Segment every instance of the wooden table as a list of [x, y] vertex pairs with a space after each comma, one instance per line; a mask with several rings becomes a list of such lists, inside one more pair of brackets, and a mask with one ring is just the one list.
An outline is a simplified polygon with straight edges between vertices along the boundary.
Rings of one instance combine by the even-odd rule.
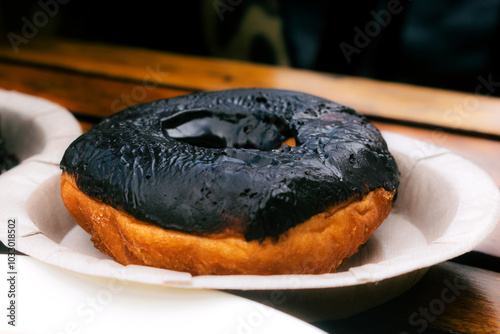
[[[102, 118], [131, 105], [198, 91], [245, 87], [258, 87], [292, 89], [319, 95], [350, 106], [365, 114], [381, 129], [400, 133], [445, 147], [469, 159], [484, 169], [500, 184], [500, 99], [487, 96], [496, 87], [484, 85], [484, 81], [478, 81], [478, 91], [485, 95], [470, 94], [293, 69], [252, 64], [227, 60], [203, 58], [130, 48], [59, 40], [48, 40], [38, 37], [21, 46], [17, 54], [9, 44], [0, 45], [0, 87], [43, 97], [65, 106], [76, 116], [85, 131]], [[314, 324], [330, 333], [500, 333], [500, 225], [490, 237], [472, 252], [453, 260], [432, 267], [422, 280], [404, 294], [380, 306], [347, 319], [320, 322]], [[446, 283], [456, 280], [467, 287], [457, 295], [455, 300], [438, 312], [432, 310], [433, 301], [440, 299]]]

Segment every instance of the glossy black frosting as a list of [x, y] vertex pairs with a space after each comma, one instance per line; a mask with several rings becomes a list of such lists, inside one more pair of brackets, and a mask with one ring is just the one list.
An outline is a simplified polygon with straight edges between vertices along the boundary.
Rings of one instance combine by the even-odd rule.
[[[267, 237], [277, 237], [286, 230], [325, 210], [354, 196], [359, 197], [378, 187], [396, 191], [399, 182], [397, 166], [378, 130], [363, 116], [351, 109], [322, 98], [298, 92], [267, 89], [238, 89], [222, 91], [198, 93], [134, 106], [107, 118], [74, 141], [67, 150], [61, 162], [61, 169], [75, 177], [79, 189], [90, 196], [125, 211], [139, 219], [170, 229], [201, 235], [220, 232], [229, 227], [243, 232], [247, 240], [261, 240]], [[280, 146], [289, 137], [295, 137], [297, 147]]]

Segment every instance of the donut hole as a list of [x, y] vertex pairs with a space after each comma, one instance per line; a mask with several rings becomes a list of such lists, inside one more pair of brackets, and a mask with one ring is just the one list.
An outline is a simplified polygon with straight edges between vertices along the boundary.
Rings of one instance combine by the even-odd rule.
[[264, 113], [232, 113], [204, 110], [182, 112], [162, 120], [162, 129], [164, 136], [198, 147], [218, 149], [230, 148], [245, 149], [253, 149], [267, 151], [278, 149], [284, 145], [297, 146], [296, 131], [288, 125], [286, 121], [278, 117]]

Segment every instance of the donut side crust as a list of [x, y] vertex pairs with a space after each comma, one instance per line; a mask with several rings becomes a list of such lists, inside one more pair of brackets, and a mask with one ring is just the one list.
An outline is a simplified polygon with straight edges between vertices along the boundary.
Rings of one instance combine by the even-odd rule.
[[365, 243], [391, 211], [394, 193], [381, 188], [375, 189], [359, 200], [353, 200], [333, 207], [288, 230], [280, 236], [278, 240], [267, 238], [262, 241], [255, 240], [247, 242], [243, 235], [217, 235], [199, 236], [171, 230], [167, 230], [152, 224], [142, 222], [123, 212], [90, 197], [78, 189], [73, 176], [63, 172], [61, 179], [61, 195], [65, 205], [77, 223], [89, 234], [95, 247], [123, 265], [136, 264], [187, 272], [196, 275], [230, 275], [235, 274], [258, 275], [289, 274], [318, 274], [334, 272], [339, 265], [355, 253], [361, 245]]

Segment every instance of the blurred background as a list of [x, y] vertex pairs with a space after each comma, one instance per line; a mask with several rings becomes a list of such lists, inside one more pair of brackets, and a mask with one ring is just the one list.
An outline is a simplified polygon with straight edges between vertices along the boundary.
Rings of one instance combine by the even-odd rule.
[[[500, 47], [500, 0], [417, 0], [413, 1], [383, 0], [350, 1], [302, 0], [201, 0], [160, 2], [144, 0], [131, 3], [66, 0], [0, 0], [0, 30], [7, 43], [12, 42], [6, 34], [10, 32], [21, 36], [28, 22], [39, 19], [40, 24], [38, 35], [140, 47], [185, 54], [233, 59], [334, 73], [352, 75], [477, 93], [484, 95], [500, 95]], [[44, 22], [40, 10], [51, 18]]]

